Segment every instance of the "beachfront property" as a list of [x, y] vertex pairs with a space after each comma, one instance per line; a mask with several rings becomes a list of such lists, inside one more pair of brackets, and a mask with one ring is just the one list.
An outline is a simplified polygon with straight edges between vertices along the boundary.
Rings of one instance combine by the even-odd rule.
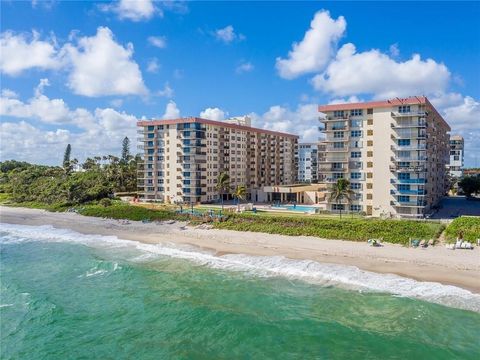
[[449, 143], [450, 145], [450, 152], [449, 163], [447, 166], [450, 176], [454, 177], [459, 178], [463, 176], [464, 157], [464, 140], [462, 136], [456, 135], [451, 135]]
[[371, 216], [420, 218], [428, 215], [446, 192], [447, 188], [446, 174], [449, 152], [449, 135], [450, 127], [425, 96], [359, 103], [349, 103], [319, 106], [319, 111], [326, 115], [320, 118], [327, 143], [325, 159], [318, 163], [322, 181], [331, 187], [340, 178], [347, 178], [354, 193], [351, 203], [345, 200], [340, 203], [332, 202], [327, 195], [327, 209], [334, 212], [342, 210], [366, 213]]
[[[146, 201], [156, 201], [170, 203], [182, 202], [191, 204], [216, 202], [221, 199], [216, 186], [218, 175], [224, 171], [229, 174], [231, 189], [245, 184], [247, 190], [247, 200], [258, 201], [264, 198], [263, 187], [293, 184], [297, 181], [298, 136], [290, 134], [252, 127], [250, 117], [237, 117], [222, 121], [216, 121], [193, 117], [168, 120], [138, 121], [139, 147], [143, 152], [144, 164], [138, 171], [138, 190], [140, 199]], [[224, 200], [231, 199], [231, 195], [227, 193], [223, 195]]]
[[319, 143], [300, 143], [298, 146], [298, 181], [302, 183], [314, 183], [318, 182], [318, 169], [319, 147]]

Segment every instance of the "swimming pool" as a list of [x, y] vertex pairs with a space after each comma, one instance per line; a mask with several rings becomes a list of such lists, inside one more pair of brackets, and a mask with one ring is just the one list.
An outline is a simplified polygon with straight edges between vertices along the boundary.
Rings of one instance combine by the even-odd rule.
[[272, 209], [282, 209], [290, 211], [305, 212], [315, 212], [315, 211], [317, 208], [313, 206], [299, 205], [282, 205], [280, 206], [273, 206]]

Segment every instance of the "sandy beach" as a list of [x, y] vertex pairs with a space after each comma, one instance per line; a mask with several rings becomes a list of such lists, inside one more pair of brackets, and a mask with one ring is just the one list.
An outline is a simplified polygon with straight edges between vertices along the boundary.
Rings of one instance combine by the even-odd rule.
[[441, 245], [425, 249], [405, 247], [393, 244], [386, 244], [378, 248], [370, 247], [365, 243], [337, 240], [332, 240], [301, 236], [297, 237], [279, 235], [211, 229], [205, 226], [191, 227], [182, 222], [144, 223], [132, 221], [127, 222], [116, 220], [82, 216], [74, 213], [54, 213], [41, 210], [21, 208], [0, 207], [0, 219], [1, 223], [32, 225], [51, 225], [57, 228], [69, 229], [85, 234], [113, 235], [122, 239], [138, 241], [151, 244], [168, 243], [187, 244], [214, 251], [219, 256], [229, 253], [268, 256], [279, 255], [294, 259], [307, 259], [321, 262], [355, 266], [363, 270], [381, 273], [390, 273], [423, 281], [429, 281], [458, 286], [480, 294], [480, 247], [473, 250], [448, 250]]

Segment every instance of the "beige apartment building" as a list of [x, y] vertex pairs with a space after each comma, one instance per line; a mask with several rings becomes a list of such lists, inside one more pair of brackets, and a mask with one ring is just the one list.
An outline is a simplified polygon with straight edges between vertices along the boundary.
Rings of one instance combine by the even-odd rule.
[[[233, 118], [223, 121], [216, 121], [193, 117], [170, 120], [154, 120], [137, 122], [140, 147], [143, 151], [144, 165], [139, 169], [138, 186], [140, 198], [147, 201], [196, 203], [219, 201], [219, 195], [216, 189], [217, 178], [220, 173], [227, 172], [230, 178], [230, 186], [234, 188], [239, 185], [245, 185], [248, 190], [248, 200], [258, 201], [258, 194], [264, 186], [282, 185], [295, 183], [297, 175], [298, 136], [251, 127], [250, 118], [246, 117]], [[229, 193], [224, 198], [230, 198]]]
[[319, 106], [319, 111], [326, 115], [320, 119], [326, 138], [326, 154], [319, 164], [320, 180], [331, 187], [340, 177], [348, 179], [355, 194], [351, 202], [334, 203], [330, 201], [327, 193], [327, 209], [333, 211], [344, 210], [358, 212], [364, 212], [368, 215], [379, 217], [403, 217], [420, 218], [428, 215], [446, 192], [446, 165], [449, 160], [449, 135], [450, 127], [425, 96], [360, 103], [350, 103]]

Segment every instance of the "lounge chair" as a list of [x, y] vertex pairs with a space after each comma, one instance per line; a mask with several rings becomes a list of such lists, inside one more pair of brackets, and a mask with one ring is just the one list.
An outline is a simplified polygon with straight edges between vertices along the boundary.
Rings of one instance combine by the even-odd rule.
[[411, 239], [410, 243], [412, 247], [416, 247], [415, 248], [419, 246], [421, 241], [422, 240], [416, 239]]
[[457, 240], [455, 244], [455, 248], [460, 249], [462, 245], [463, 241], [463, 240], [457, 238]]
[[451, 250], [455, 250], [455, 244], [451, 243], [453, 244], [446, 244], [446, 249]]

